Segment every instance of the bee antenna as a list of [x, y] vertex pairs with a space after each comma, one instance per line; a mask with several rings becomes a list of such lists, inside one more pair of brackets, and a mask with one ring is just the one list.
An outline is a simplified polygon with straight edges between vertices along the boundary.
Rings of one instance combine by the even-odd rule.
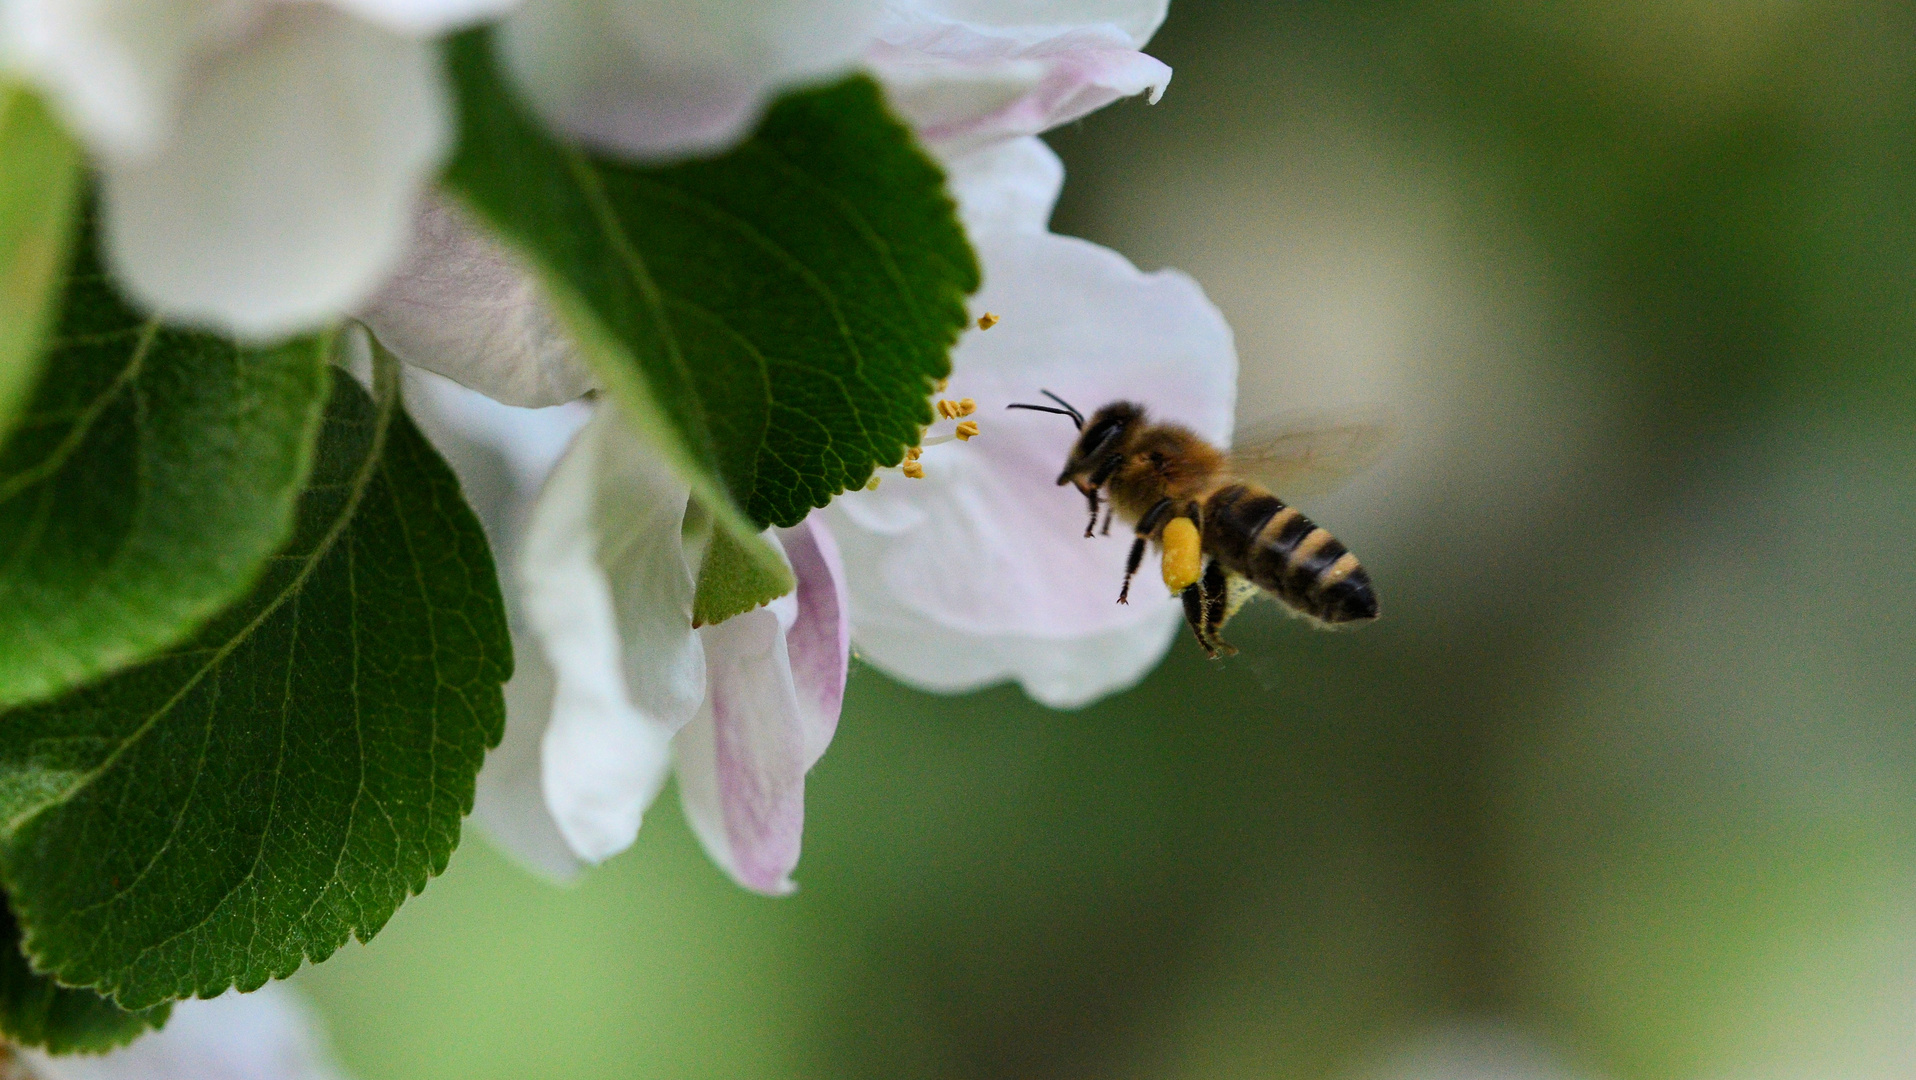
[[1075, 412], [1043, 405], [1016, 403], [1005, 406], [1009, 409], [1020, 409], [1061, 415], [1073, 418], [1079, 430], [1083, 428], [1082, 417]]
[[1054, 393], [1048, 390], [1041, 390], [1041, 393], [1063, 407], [1074, 420], [1081, 431], [1085, 423], [1085, 417], [1074, 407]]

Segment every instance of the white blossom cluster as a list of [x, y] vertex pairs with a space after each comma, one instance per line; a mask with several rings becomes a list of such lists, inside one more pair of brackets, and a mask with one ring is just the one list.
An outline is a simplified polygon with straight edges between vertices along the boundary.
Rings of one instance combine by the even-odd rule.
[[[135, 297], [166, 316], [246, 338], [270, 338], [355, 316], [412, 366], [410, 406], [459, 472], [498, 552], [517, 648], [506, 739], [480, 776], [478, 820], [526, 862], [561, 876], [627, 848], [669, 774], [705, 850], [745, 888], [785, 893], [800, 854], [806, 774], [832, 740], [852, 654], [914, 686], [949, 693], [1014, 679], [1042, 703], [1072, 708], [1134, 683], [1160, 658], [1178, 628], [1177, 604], [1151, 590], [1115, 604], [1128, 538], [1082, 539], [1083, 502], [1053, 484], [1074, 432], [1061, 418], [1004, 409], [1046, 388], [1087, 409], [1129, 397], [1221, 444], [1229, 440], [1237, 367], [1229, 328], [1193, 281], [1175, 271], [1141, 272], [1114, 251], [1047, 231], [1064, 169], [1037, 134], [1125, 97], [1162, 94], [1172, 72], [1141, 50], [1165, 15], [1163, 0], [0, 0], [0, 64], [45, 94], [96, 162], [107, 262]], [[505, 65], [550, 126], [603, 151], [646, 161], [722, 150], [740, 139], [779, 92], [863, 69], [946, 170], [984, 277], [972, 314], [999, 318], [956, 346], [949, 394], [976, 402], [977, 438], [928, 442], [912, 478], [890, 471], [875, 489], [847, 494], [797, 527], [769, 532], [799, 583], [792, 595], [714, 626], [694, 627], [691, 600], [710, 529], [686, 487], [607, 404], [528, 273], [433, 186], [453, 143], [452, 102], [436, 41], [453, 30], [496, 19]], [[184, 1005], [168, 1031], [86, 1065], [48, 1064], [48, 1076], [170, 1076], [141, 1065], [204, 1033], [190, 1019], [224, 1003]], [[284, 1051], [287, 1068], [196, 1066], [200, 1077], [321, 1076], [303, 1052]], [[262, 1002], [271, 1023], [224, 1025], [304, 1047], [298, 1017]]]

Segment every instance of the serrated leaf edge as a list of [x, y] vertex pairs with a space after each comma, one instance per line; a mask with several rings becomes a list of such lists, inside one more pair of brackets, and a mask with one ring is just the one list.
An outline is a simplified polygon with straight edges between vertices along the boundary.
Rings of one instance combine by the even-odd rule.
[[[398, 360], [375, 344], [373, 369], [374, 429], [369, 449], [354, 476], [341, 512], [292, 580], [257, 616], [231, 635], [173, 696], [145, 720], [97, 766], [55, 798], [39, 804], [0, 825], [0, 835], [10, 836], [27, 822], [68, 802], [86, 789], [167, 714], [195, 686], [299, 591], [356, 517], [358, 508], [382, 461], [389, 432], [400, 407]], [[44, 968], [36, 955], [33, 913], [25, 909], [11, 865], [0, 864], [21, 930], [21, 948], [33, 972], [65, 986], [91, 990], [119, 1005], [105, 978], [92, 983], [72, 983], [59, 979], [58, 973]], [[199, 997], [217, 997], [217, 993], [200, 992]]]

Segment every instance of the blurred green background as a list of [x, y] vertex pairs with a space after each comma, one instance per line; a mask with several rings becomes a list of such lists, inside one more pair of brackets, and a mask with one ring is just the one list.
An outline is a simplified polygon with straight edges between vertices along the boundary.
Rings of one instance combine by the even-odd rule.
[[837, 742], [811, 777], [800, 893], [774, 902], [738, 891], [702, 858], [668, 793], [633, 849], [567, 890], [530, 878], [477, 838], [383, 933], [296, 980], [327, 1016], [341, 1060], [360, 1080], [670, 1078], [1910, 1077], [1916, 1069], [1916, 347], [1916, 5], [1782, 0], [1320, 4], [1180, 0], [1151, 50], [1177, 70], [1162, 104], [1124, 103], [1050, 137], [1071, 170], [1056, 227], [1195, 274], [1234, 323], [1244, 361], [1242, 420], [1296, 405], [1386, 404], [1406, 417], [1403, 444], [1386, 465], [1308, 510], [1365, 556], [1388, 618], [1358, 634], [1320, 635], [1256, 607], [1233, 627], [1242, 657], [1211, 665], [1185, 639], [1139, 689], [1078, 713], [1050, 713], [1003, 689], [956, 699], [918, 695], [858, 667]]

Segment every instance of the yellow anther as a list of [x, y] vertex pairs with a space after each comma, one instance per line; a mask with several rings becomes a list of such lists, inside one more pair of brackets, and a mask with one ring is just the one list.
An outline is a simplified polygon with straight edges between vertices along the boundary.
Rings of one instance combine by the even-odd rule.
[[923, 466], [918, 460], [908, 460], [902, 464], [901, 470], [906, 477], [912, 479], [922, 479], [924, 475]]
[[962, 441], [967, 441], [979, 434], [979, 427], [976, 422], [967, 420], [960, 423], [956, 426], [954, 434]]
[[977, 407], [974, 399], [966, 397], [960, 400], [956, 406], [957, 411], [956, 414], [959, 417], [969, 416], [975, 412]]
[[906, 461], [915, 461], [919, 459], [922, 453], [922, 447], [915, 446], [908, 449], [905, 454]]
[[1172, 593], [1180, 593], [1200, 579], [1201, 549], [1199, 534], [1194, 522], [1189, 517], [1178, 517], [1168, 522], [1161, 535], [1163, 580]]
[[880, 477], [874, 475], [869, 480], [865, 486], [865, 490], [874, 491], [878, 489], [880, 482]]
[[986, 312], [977, 319], [977, 325], [980, 330], [988, 330], [1000, 321], [999, 317], [990, 312]]
[[948, 419], [955, 419], [965, 414], [961, 409], [961, 404], [947, 399], [940, 399], [936, 404], [936, 411], [941, 418]]
[[938, 393], [943, 393], [947, 388], [949, 384], [949, 377], [937, 380], [934, 386], [934, 391]]

